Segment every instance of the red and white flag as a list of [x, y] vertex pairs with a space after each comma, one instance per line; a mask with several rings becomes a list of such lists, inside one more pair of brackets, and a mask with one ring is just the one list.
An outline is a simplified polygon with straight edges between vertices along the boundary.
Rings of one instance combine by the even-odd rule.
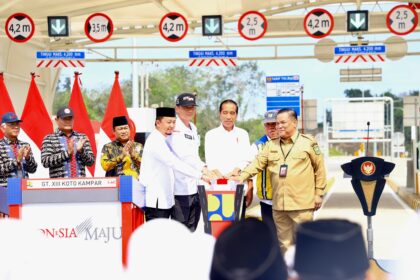
[[119, 72], [115, 70], [115, 78], [113, 86], [110, 95], [108, 103], [103, 120], [101, 126], [98, 142], [98, 149], [99, 153], [96, 159], [96, 163], [95, 174], [98, 177], [105, 177], [105, 172], [102, 168], [100, 162], [101, 152], [104, 145], [114, 140], [114, 136], [112, 124], [114, 117], [119, 116], [126, 116], [129, 121], [131, 134], [131, 138], [134, 138], [135, 134], [135, 127], [134, 122], [131, 121], [128, 114], [126, 106], [120, 86], [118, 78], [119, 78]]
[[21, 124], [21, 131], [19, 137], [20, 140], [27, 142], [31, 145], [32, 151], [37, 162], [38, 163], [37, 172], [29, 177], [33, 178], [48, 178], [49, 176], [48, 169], [44, 168], [41, 163], [41, 150], [42, 142], [45, 136], [53, 132], [53, 124], [49, 115], [46, 109], [43, 101], [36, 84], [35, 79], [35, 74], [31, 72], [32, 78], [28, 92], [26, 101], [21, 118], [23, 122]]
[[[91, 123], [82, 95], [79, 83], [80, 73], [75, 72], [75, 78], [71, 95], [69, 102], [69, 107], [73, 109], [74, 115], [74, 130], [77, 132], [86, 134], [89, 139], [95, 158], [97, 154], [97, 149], [94, 130]], [[95, 164], [87, 168], [92, 177], [94, 177], [95, 173]]]
[[[3, 73], [0, 73], [0, 122], [1, 120], [2, 115], [8, 112], [12, 112], [15, 113], [15, 111], [9, 95], [5, 84], [4, 82], [4, 78]], [[4, 134], [3, 134], [0, 129], [0, 139], [3, 138]]]

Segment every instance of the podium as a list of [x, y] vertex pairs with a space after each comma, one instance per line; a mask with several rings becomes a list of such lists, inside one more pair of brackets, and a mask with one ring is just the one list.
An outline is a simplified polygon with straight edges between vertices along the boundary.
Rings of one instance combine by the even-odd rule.
[[49, 179], [26, 179], [14, 178], [8, 179], [8, 188], [0, 188], [0, 211], [12, 218], [20, 219], [29, 225], [40, 230], [46, 238], [59, 242], [81, 242], [100, 251], [113, 261], [126, 265], [128, 240], [132, 232], [139, 226], [144, 223], [143, 211], [139, 208], [144, 206], [144, 193], [139, 184], [130, 176], [122, 176], [120, 177], [93, 178]]
[[376, 213], [377, 207], [385, 185], [386, 181], [384, 177], [390, 174], [395, 167], [395, 163], [388, 162], [383, 159], [376, 157], [367, 156], [354, 159], [350, 162], [340, 165], [346, 176], [351, 176], [351, 183], [356, 194], [361, 204], [365, 216], [367, 216], [367, 221], [368, 225], [367, 230], [368, 258], [374, 261], [373, 248], [373, 235], [372, 218]]
[[218, 179], [216, 183], [209, 188], [207, 190], [204, 185], [199, 185], [198, 190], [203, 217], [205, 233], [211, 234], [217, 238], [224, 229], [231, 225], [231, 223], [240, 219], [243, 205], [244, 185], [240, 184], [236, 185], [236, 183], [225, 179]]

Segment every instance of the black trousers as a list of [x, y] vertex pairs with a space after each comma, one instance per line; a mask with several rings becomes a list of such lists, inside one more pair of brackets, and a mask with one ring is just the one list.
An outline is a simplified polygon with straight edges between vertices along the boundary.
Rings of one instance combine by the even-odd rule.
[[193, 232], [196, 230], [198, 224], [200, 219], [201, 209], [198, 193], [191, 195], [175, 195], [175, 205], [172, 212], [172, 219], [179, 221], [187, 227]]
[[266, 223], [275, 231], [275, 224], [273, 219], [272, 206], [272, 205], [266, 203], [260, 202], [262, 221]]
[[146, 207], [145, 212], [145, 216], [146, 222], [157, 218], [167, 218], [167, 219], [171, 217], [171, 214], [173, 210], [173, 207], [169, 209], [163, 209]]

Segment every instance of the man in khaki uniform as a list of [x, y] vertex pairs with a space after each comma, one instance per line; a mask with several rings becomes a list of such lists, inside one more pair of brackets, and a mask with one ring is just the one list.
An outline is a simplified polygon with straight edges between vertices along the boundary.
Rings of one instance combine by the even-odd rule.
[[253, 162], [244, 169], [239, 176], [232, 178], [240, 181], [244, 181], [256, 175], [265, 168], [270, 172], [270, 179], [273, 190], [273, 216], [281, 249], [283, 253], [294, 243], [294, 232], [297, 225], [302, 222], [312, 220], [314, 210], [318, 210], [322, 204], [324, 191], [326, 184], [326, 173], [323, 158], [316, 141], [310, 136], [299, 133], [297, 126], [297, 117], [295, 111], [288, 109], [283, 109], [278, 112], [276, 120], [277, 129], [279, 130], [280, 138], [269, 141], [259, 153]]

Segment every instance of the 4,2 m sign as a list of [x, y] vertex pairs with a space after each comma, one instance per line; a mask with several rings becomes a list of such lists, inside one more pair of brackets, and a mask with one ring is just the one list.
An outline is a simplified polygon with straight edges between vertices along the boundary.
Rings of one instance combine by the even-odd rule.
[[304, 19], [304, 28], [306, 33], [310, 36], [314, 38], [319, 39], [328, 36], [332, 32], [334, 25], [334, 20], [332, 15], [327, 10], [321, 9], [314, 9], [307, 14]]
[[184, 16], [178, 13], [172, 12], [162, 17], [160, 22], [159, 29], [161, 36], [166, 40], [172, 42], [176, 42], [182, 40], [186, 36], [188, 29], [188, 25], [187, 21]]
[[27, 41], [33, 36], [35, 29], [35, 25], [33, 20], [27, 15], [23, 13], [17, 13], [10, 16], [7, 20], [5, 26], [5, 31], [8, 37], [13, 41], [18, 43], [22, 43]]

